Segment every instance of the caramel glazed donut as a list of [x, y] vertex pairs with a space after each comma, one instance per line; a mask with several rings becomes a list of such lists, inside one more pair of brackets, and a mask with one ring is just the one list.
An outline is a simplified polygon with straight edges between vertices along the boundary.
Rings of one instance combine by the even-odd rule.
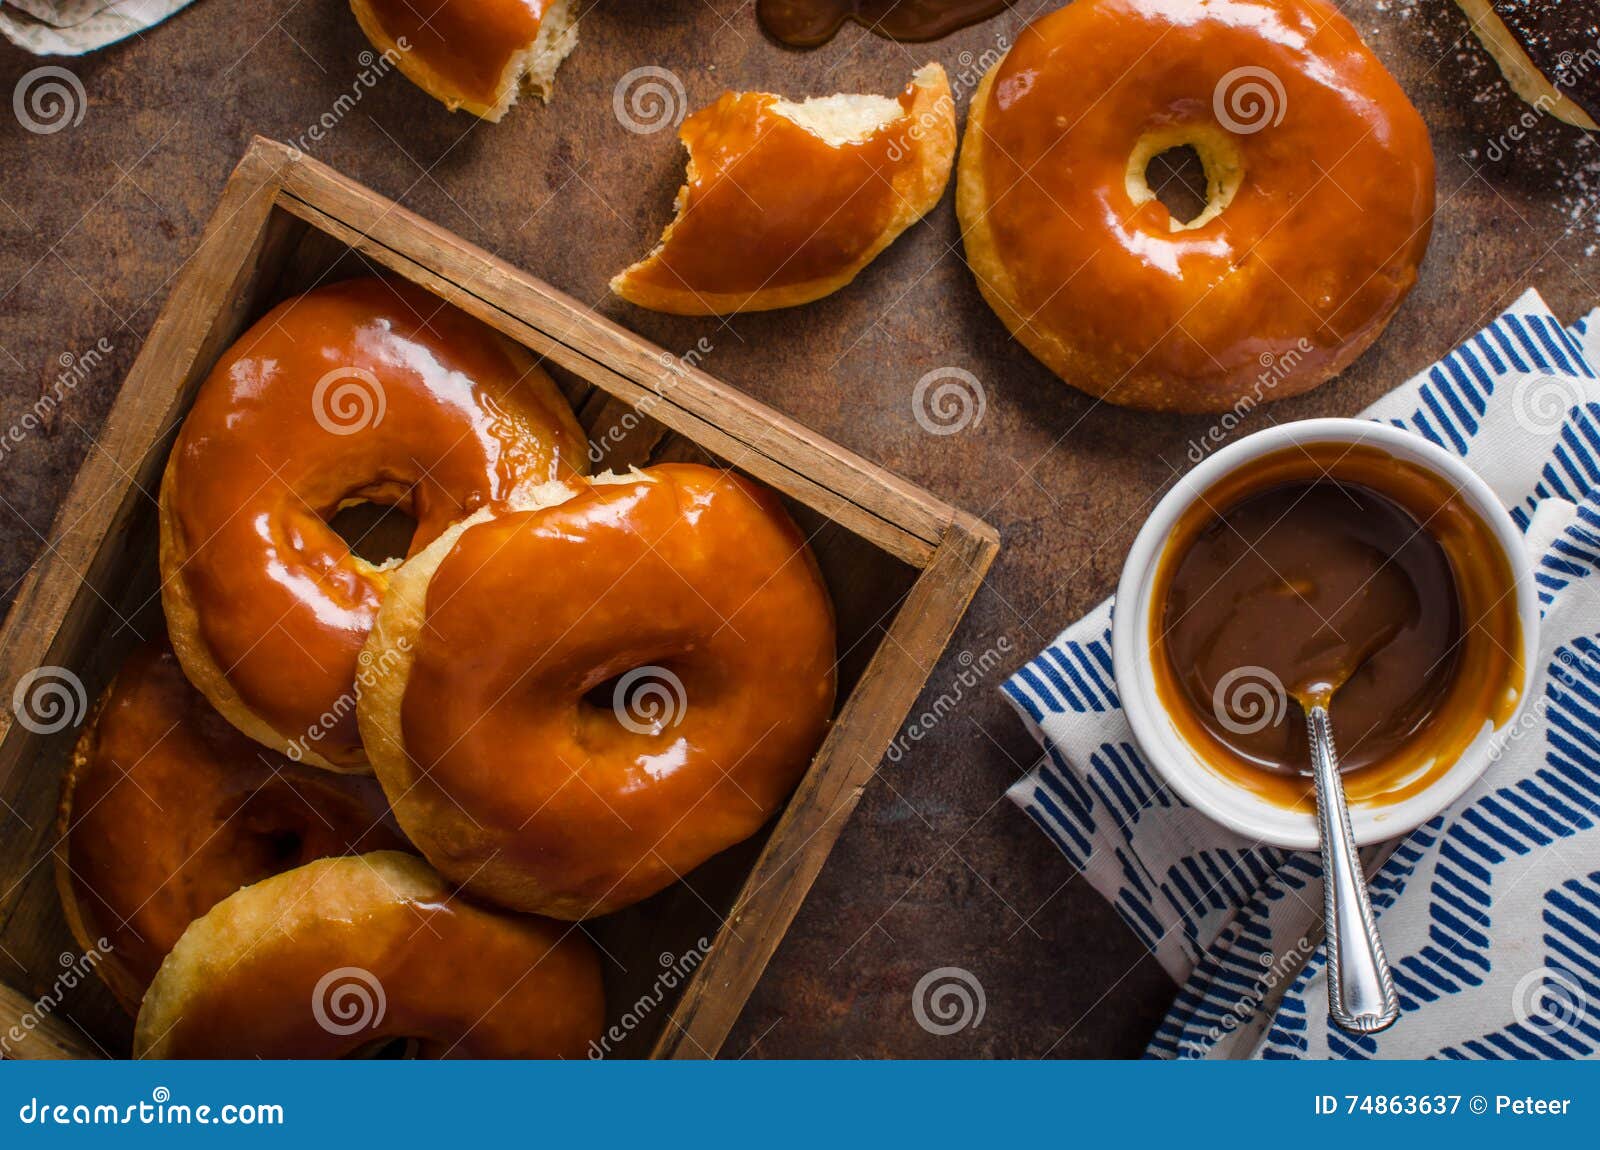
[[827, 730], [835, 692], [835, 630], [831, 603], [812, 553], [773, 494], [733, 474], [698, 465], [668, 464], [631, 474], [550, 486], [525, 509], [493, 519], [483, 514], [449, 530], [396, 573], [366, 648], [377, 674], [359, 698], [359, 725], [375, 771], [406, 834], [445, 877], [501, 905], [570, 920], [604, 914], [651, 895], [763, 825], [798, 781]]
[[201, 386], [169, 459], [160, 492], [162, 598], [174, 647], [188, 677], [229, 721], [260, 743], [320, 768], [366, 770], [354, 716], [360, 653], [392, 573], [355, 555], [327, 522], [340, 508], [366, 501], [399, 506], [417, 521], [410, 551], [418, 552], [454, 522], [482, 507], [500, 505], [519, 489], [588, 468], [582, 432], [554, 383], [527, 352], [475, 320], [409, 283], [367, 278], [316, 290], [273, 308], [224, 355]]
[[[1117, 404], [1156, 410], [1216, 411], [1304, 392], [1341, 372], [1378, 337], [1413, 284], [1429, 238], [1435, 200], [1433, 155], [1422, 118], [1347, 20], [1324, 0], [1076, 0], [1027, 26], [975, 92], [958, 168], [957, 208], [970, 265], [983, 295], [1018, 340], [1068, 384]], [[1208, 203], [1198, 217], [1181, 222], [1157, 199], [1144, 174], [1153, 156], [1188, 144], [1207, 170]]]
[[155, 641], [136, 649], [123, 663], [81, 735], [63, 783], [55, 857], [57, 885], [68, 926], [85, 953], [100, 953], [94, 969], [132, 1015], [161, 962], [193, 920], [241, 887], [323, 856], [405, 847], [379, 786], [371, 779], [339, 775], [290, 761], [247, 738], [223, 719], [188, 682], [168, 645]]
[[576, 928], [546, 920], [494, 913], [462, 901], [422, 860], [396, 851], [312, 862], [237, 891], [189, 927], [162, 965], [144, 1000], [134, 1029], [134, 1058], [331, 1058], [374, 1051], [397, 1039], [416, 1041], [416, 1055], [427, 1058], [580, 1058], [605, 1026], [602, 979], [595, 949]]

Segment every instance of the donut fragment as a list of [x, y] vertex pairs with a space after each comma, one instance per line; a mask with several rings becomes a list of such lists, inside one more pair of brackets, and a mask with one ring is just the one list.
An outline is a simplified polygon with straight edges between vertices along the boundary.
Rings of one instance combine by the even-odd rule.
[[452, 111], [462, 109], [491, 122], [500, 121], [525, 88], [549, 102], [557, 69], [577, 44], [578, 28], [571, 0], [351, 0], [351, 7], [362, 30], [385, 59], [392, 59], [402, 73]]
[[688, 152], [686, 179], [677, 196], [675, 217], [652, 252], [611, 280], [612, 291], [640, 307], [683, 315], [707, 315], [784, 308], [814, 301], [847, 285], [900, 234], [937, 204], [949, 179], [956, 143], [955, 107], [944, 68], [933, 62], [918, 70], [898, 99], [875, 95], [841, 94], [795, 102], [771, 93], [728, 92], [684, 121], [679, 134]]

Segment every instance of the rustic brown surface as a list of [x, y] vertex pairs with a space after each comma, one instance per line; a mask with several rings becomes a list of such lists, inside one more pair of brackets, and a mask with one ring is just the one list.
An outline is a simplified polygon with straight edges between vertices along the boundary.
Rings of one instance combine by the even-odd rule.
[[[843, 293], [801, 310], [717, 322], [642, 314], [606, 296], [605, 280], [652, 244], [681, 175], [672, 132], [631, 133], [613, 112], [613, 89], [628, 70], [649, 64], [673, 70], [696, 107], [727, 86], [775, 88], [796, 95], [899, 88], [916, 64], [937, 57], [969, 91], [978, 59], [1020, 23], [1032, 4], [934, 45], [898, 47], [851, 26], [815, 54], [782, 52], [759, 37], [751, 7], [721, 0], [607, 0], [586, 15], [580, 47], [560, 73], [552, 106], [520, 105], [497, 127], [450, 115], [394, 72], [382, 77], [309, 152], [675, 351], [706, 347], [704, 368], [997, 525], [1005, 547], [922, 702], [954, 694], [963, 650], [980, 662], [1003, 642], [1005, 670], [1110, 590], [1143, 511], [1168, 485], [1208, 420], [1151, 417], [1091, 404], [1038, 369], [982, 304], [963, 267], [949, 198]], [[997, 674], [963, 697], [958, 711], [880, 770], [726, 1047], [728, 1056], [1135, 1055], [1172, 995], [1172, 989], [1107, 907], [1000, 793], [1032, 762], [1034, 747], [992, 689]], [[71, 357], [106, 339], [114, 348], [66, 398], [51, 422], [0, 457], [0, 587], [8, 597], [43, 543], [70, 477], [93, 446], [115, 390], [251, 133], [296, 140], [356, 81], [366, 44], [342, 4], [200, 2], [163, 26], [69, 66], [89, 96], [82, 122], [50, 135], [31, 135], [0, 110], [0, 429], [15, 425]], [[1534, 116], [1507, 92], [1452, 5], [1392, 0], [1345, 6], [1429, 120], [1439, 160], [1440, 217], [1420, 285], [1385, 338], [1344, 377], [1313, 395], [1254, 414], [1244, 429], [1315, 414], [1351, 414], [1533, 285], [1566, 317], [1597, 302], [1596, 147], [1575, 130]], [[947, 964], [969, 968], [984, 984], [988, 1011], [979, 1027], [936, 1038], [912, 1018], [911, 989], [926, 970]], [[983, 421], [953, 436], [928, 436], [912, 416], [911, 390], [923, 373], [950, 365], [974, 372], [986, 389]], [[0, 96], [41, 62], [0, 46]]]

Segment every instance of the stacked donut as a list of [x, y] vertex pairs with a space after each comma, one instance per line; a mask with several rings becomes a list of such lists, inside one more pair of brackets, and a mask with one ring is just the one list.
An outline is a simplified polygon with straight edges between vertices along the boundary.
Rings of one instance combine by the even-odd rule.
[[[572, 922], [637, 903], [762, 826], [799, 779], [826, 731], [835, 696], [833, 611], [816, 562], [775, 495], [730, 472], [685, 463], [588, 478], [583, 437], [557, 385], [525, 351], [465, 314], [404, 282], [361, 278], [311, 292], [273, 309], [223, 356], [200, 388], [172, 452], [160, 491], [162, 596], [169, 634], [126, 660], [81, 738], [63, 788], [56, 876], [70, 926], [119, 1000], [136, 1014], [137, 1057], [334, 1057], [408, 1041], [421, 1056], [550, 1057], [581, 1055], [605, 1025], [602, 981], [594, 949]], [[406, 511], [417, 525], [406, 555], [379, 564], [362, 559], [331, 523], [342, 509], [369, 501]]]

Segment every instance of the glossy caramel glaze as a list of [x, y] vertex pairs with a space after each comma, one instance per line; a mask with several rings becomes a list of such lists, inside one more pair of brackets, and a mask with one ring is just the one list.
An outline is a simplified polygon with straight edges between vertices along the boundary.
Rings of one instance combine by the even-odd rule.
[[1011, 0], [757, 0], [757, 15], [763, 29], [776, 40], [791, 47], [816, 47], [830, 40], [844, 23], [852, 20], [879, 35], [904, 42], [916, 42], [937, 39], [998, 14], [1007, 8]]
[[442, 99], [444, 90], [453, 96], [452, 104], [465, 104], [475, 108], [497, 106], [517, 79], [516, 63], [534, 42], [547, 10], [552, 6], [549, 0], [356, 0], [363, 26], [372, 25], [382, 36], [371, 36], [375, 43], [408, 45], [397, 52], [402, 67], [409, 74], [420, 65], [428, 71], [428, 82], [422, 85]]
[[189, 683], [166, 643], [149, 643], [135, 650], [124, 663], [80, 741], [62, 790], [56, 876], [72, 931], [86, 951], [105, 938], [111, 947], [96, 968], [131, 1013], [163, 959], [190, 923], [239, 888], [319, 857], [405, 846], [377, 783], [299, 765], [260, 746], [231, 727]]
[[779, 807], [811, 761], [828, 727], [835, 691], [835, 631], [830, 599], [810, 551], [773, 494], [731, 473], [694, 465], [662, 465], [621, 484], [597, 485], [550, 509], [514, 514], [465, 530], [427, 587], [427, 611], [403, 700], [404, 769], [395, 774], [377, 757], [378, 774], [412, 840], [449, 877], [505, 905], [571, 919], [605, 913], [653, 894], [725, 848], [753, 834]]
[[[781, 98], [770, 93], [728, 92], [684, 121], [679, 134], [693, 158], [677, 216], [651, 262], [632, 273], [642, 286], [723, 295], [777, 288], [832, 276], [870, 252], [904, 203], [891, 184], [898, 173], [915, 165], [917, 155], [905, 133], [909, 121], [893, 121], [861, 141], [835, 146], [775, 110]], [[913, 84], [898, 98], [902, 108], [909, 110], [916, 96]]]
[[401, 281], [357, 279], [314, 291], [274, 308], [225, 353], [200, 389], [173, 450], [161, 491], [163, 597], [176, 648], [190, 677], [228, 718], [254, 737], [319, 765], [359, 767], [364, 761], [353, 714], [359, 659], [388, 575], [355, 555], [326, 522], [340, 507], [358, 499], [398, 505], [416, 520], [413, 553], [462, 516], [586, 462], [581, 433], [559, 392], [526, 352], [422, 289]]
[[1444, 548], [1405, 509], [1369, 487], [1326, 479], [1289, 482], [1248, 496], [1213, 517], [1177, 562], [1162, 609], [1166, 655], [1193, 715], [1236, 754], [1268, 770], [1300, 775], [1310, 766], [1305, 711], [1317, 702], [1327, 706], [1338, 740], [1340, 769], [1349, 772], [1395, 756], [1428, 722], [1449, 688], [1461, 634], [1459, 601]]
[[[1435, 198], [1433, 157], [1425, 125], [1407, 97], [1343, 16], [1322, 0], [1076, 0], [1029, 25], [977, 93], [962, 156], [958, 202], [969, 255], [981, 289], [1017, 337], [1069, 384], [1119, 404], [1166, 410], [1216, 410], [1294, 395], [1338, 373], [1377, 337], [1411, 287], [1429, 238]], [[1142, 140], [1159, 150], [1191, 143], [1205, 161], [1219, 213], [1186, 229], [1154, 195], [1137, 194], [1129, 173]]]
[[[1294, 697], [1319, 678], [1350, 676], [1333, 698], [1335, 734], [1348, 771], [1344, 781], [1349, 800], [1358, 804], [1395, 802], [1421, 791], [1448, 770], [1485, 727], [1508, 723], [1520, 701], [1526, 663], [1514, 576], [1493, 532], [1446, 479], [1376, 448], [1335, 442], [1302, 445], [1253, 460], [1210, 487], [1176, 524], [1157, 563], [1149, 639], [1157, 692], [1170, 722], [1210, 768], [1283, 806], [1312, 810], [1311, 779], [1291, 773], [1303, 768], [1303, 709]], [[1219, 543], [1219, 523], [1266, 543], [1273, 570], [1255, 553], [1202, 588], [1185, 565]], [[1247, 734], [1221, 729], [1216, 696], [1224, 681], [1222, 709], [1238, 728], [1253, 726], [1264, 713], [1280, 712], [1284, 727]], [[1283, 507], [1271, 530], [1262, 522], [1260, 500], [1281, 501], [1286, 494], [1300, 497], [1292, 512]], [[1246, 665], [1253, 657], [1276, 677], [1283, 691]], [[1318, 611], [1333, 625], [1319, 630], [1306, 621]], [[1421, 524], [1428, 542], [1412, 539], [1409, 523]], [[1345, 501], [1351, 496], [1368, 501], [1360, 512]]]
[[140, 1011], [134, 1042], [135, 1058], [336, 1058], [368, 1050], [392, 1040], [412, 1039], [423, 1058], [579, 1058], [599, 1036], [604, 1023], [604, 998], [597, 953], [573, 927], [535, 918], [501, 914], [475, 906], [448, 889], [436, 873], [414, 856], [382, 852], [312, 863], [239, 892], [194, 924], [164, 963]]

